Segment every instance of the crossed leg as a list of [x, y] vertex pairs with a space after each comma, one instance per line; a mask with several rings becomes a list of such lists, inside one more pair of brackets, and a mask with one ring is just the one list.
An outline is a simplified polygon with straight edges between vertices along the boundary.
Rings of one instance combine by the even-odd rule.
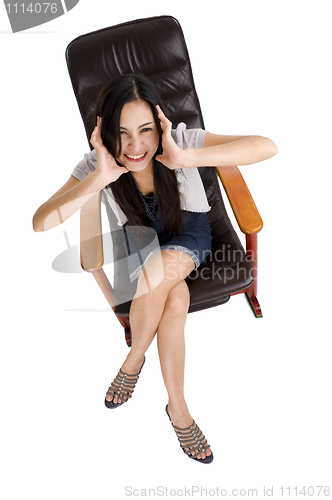
[[[124, 372], [130, 374], [138, 372], [143, 362], [145, 353], [157, 332], [159, 324], [162, 318], [169, 292], [193, 270], [194, 266], [193, 260], [187, 255], [182, 252], [173, 250], [164, 250], [151, 256], [145, 265], [139, 277], [138, 282], [137, 289], [131, 305], [129, 318], [131, 327], [132, 339], [132, 345], [128, 355], [124, 363], [121, 368]], [[108, 396], [108, 400], [112, 401], [112, 396]], [[117, 402], [116, 397], [113, 402]]]
[[[168, 411], [174, 425], [183, 428], [190, 426], [193, 420], [189, 413], [184, 397], [184, 359], [185, 355], [184, 328], [189, 305], [189, 292], [185, 279], [195, 267], [192, 258], [182, 252], [171, 250], [165, 250], [152, 256], [147, 262], [139, 278], [136, 294], [133, 299], [130, 311], [130, 320], [132, 335], [132, 347], [120, 370], [131, 375], [138, 373], [143, 362], [145, 353], [157, 332], [157, 342], [163, 378], [169, 396]], [[204, 458], [211, 453], [210, 448], [196, 458]], [[107, 395], [106, 399], [112, 402], [113, 396]], [[114, 397], [114, 404], [122, 401]]]
[[[185, 354], [185, 345], [184, 328], [187, 316], [190, 300], [189, 290], [186, 282], [183, 280], [172, 288], [168, 295], [163, 314], [158, 328], [157, 339], [158, 350], [163, 378], [169, 396], [168, 409], [173, 425], [180, 428], [187, 428], [192, 424], [193, 420], [189, 412], [184, 395], [184, 376]], [[211, 455], [211, 449], [209, 448], [196, 457], [199, 459], [204, 458]]]

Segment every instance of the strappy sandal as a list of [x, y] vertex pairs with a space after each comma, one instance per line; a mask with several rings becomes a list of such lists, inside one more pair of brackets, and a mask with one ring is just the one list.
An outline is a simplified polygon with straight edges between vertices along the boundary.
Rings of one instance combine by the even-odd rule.
[[131, 398], [136, 384], [140, 374], [145, 362], [145, 357], [140, 370], [137, 374], [131, 375], [125, 373], [120, 369], [116, 377], [109, 388], [106, 394], [109, 394], [124, 401], [119, 403], [115, 403], [112, 401], [108, 401], [105, 397], [105, 403], [106, 407], [112, 409], [116, 408], [120, 406], [126, 402]]
[[188, 457], [197, 461], [203, 463], [207, 464], [213, 462], [213, 454], [211, 450], [211, 455], [207, 456], [203, 459], [198, 459], [197, 456], [204, 452], [210, 447], [204, 435], [197, 425], [193, 419], [192, 425], [186, 428], [181, 428], [177, 427], [173, 424], [166, 405], [166, 412], [171, 422], [179, 441], [181, 447], [184, 452]]

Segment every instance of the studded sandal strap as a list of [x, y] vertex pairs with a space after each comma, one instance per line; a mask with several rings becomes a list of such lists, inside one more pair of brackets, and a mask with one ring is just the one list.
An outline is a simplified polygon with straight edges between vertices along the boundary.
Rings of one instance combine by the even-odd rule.
[[119, 399], [123, 399], [126, 401], [131, 398], [140, 373], [132, 375], [124, 373], [120, 368], [120, 370], [106, 393], [119, 398]]
[[193, 459], [202, 453], [210, 447], [204, 435], [200, 429], [197, 425], [193, 419], [193, 424], [187, 428], [178, 428], [172, 424], [178, 438], [180, 445], [183, 450], [185, 454], [190, 455]]

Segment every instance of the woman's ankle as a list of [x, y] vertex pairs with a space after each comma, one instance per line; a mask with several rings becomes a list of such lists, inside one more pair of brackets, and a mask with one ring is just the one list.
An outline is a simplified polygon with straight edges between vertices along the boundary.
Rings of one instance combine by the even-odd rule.
[[180, 401], [175, 402], [171, 400], [168, 404], [167, 409], [172, 421], [173, 425], [180, 428], [187, 428], [192, 424], [193, 420], [186, 405], [185, 401], [180, 402]]
[[138, 352], [137, 354], [131, 351], [130, 351], [124, 363], [123, 364], [123, 370], [124, 368], [135, 373], [138, 373], [144, 361], [145, 355], [146, 354]]
[[186, 403], [184, 399], [180, 398], [176, 398], [178, 399], [169, 399], [168, 405], [168, 409], [171, 413], [180, 417], [181, 416], [185, 416], [189, 414], [189, 411]]

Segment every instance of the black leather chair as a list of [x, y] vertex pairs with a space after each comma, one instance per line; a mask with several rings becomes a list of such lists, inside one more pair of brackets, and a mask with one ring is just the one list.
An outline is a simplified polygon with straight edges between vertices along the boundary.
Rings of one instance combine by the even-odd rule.
[[[152, 81], [162, 100], [165, 114], [172, 121], [174, 129], [179, 122], [185, 122], [188, 128], [205, 128], [195, 87], [188, 53], [182, 30], [177, 20], [169, 16], [160, 16], [129, 22], [83, 35], [72, 41], [66, 49], [66, 58], [70, 77], [89, 141], [94, 125], [94, 112], [96, 100], [100, 90], [105, 83], [118, 76], [133, 73], [144, 74]], [[245, 293], [257, 318], [263, 316], [257, 298], [257, 233], [262, 229], [263, 223], [246, 185], [237, 167], [212, 168], [201, 166], [199, 171], [204, 184], [211, 210], [208, 214], [213, 234], [213, 249], [211, 259], [187, 278], [191, 299], [189, 313], [223, 304], [234, 294]], [[85, 204], [81, 211], [81, 245], [81, 262], [83, 269], [92, 273], [124, 328], [128, 345], [130, 346], [129, 301], [118, 300], [117, 285], [123, 288], [131, 286], [124, 267], [116, 264], [113, 290], [102, 268], [103, 258], [100, 213], [100, 194]], [[225, 210], [218, 180], [218, 174], [225, 189], [241, 231], [246, 234], [246, 252], [242, 246]], [[108, 210], [112, 235], [112, 241], [115, 261], [121, 262], [123, 254], [123, 233], [116, 224], [112, 212]]]

